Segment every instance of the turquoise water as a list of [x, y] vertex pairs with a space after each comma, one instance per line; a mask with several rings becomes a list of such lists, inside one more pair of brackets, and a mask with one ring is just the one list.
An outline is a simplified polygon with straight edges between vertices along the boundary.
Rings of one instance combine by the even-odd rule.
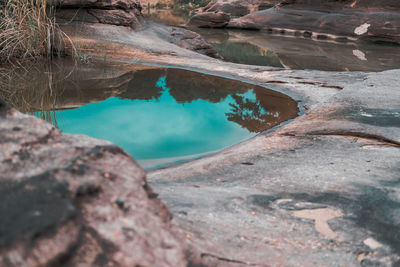
[[[201, 99], [186, 103], [178, 103], [171, 95], [164, 76], [158, 80], [155, 86], [163, 89], [160, 97], [149, 100], [141, 100], [121, 99], [117, 97], [113, 97], [98, 103], [91, 103], [76, 109], [56, 111], [56, 115], [59, 119], [58, 126], [64, 133], [78, 133], [110, 141], [122, 147], [137, 160], [179, 157], [204, 153], [210, 151], [215, 151], [256, 135], [245, 128], [234, 122], [227, 120], [227, 115], [232, 113], [237, 101], [229, 95], [219, 103], [213, 103]], [[237, 94], [247, 101], [257, 104], [257, 100], [254, 91], [250, 90], [243, 94]], [[258, 112], [262, 115], [268, 113], [260, 106]], [[247, 109], [246, 116], [252, 116], [253, 111]]]
[[284, 94], [259, 86], [225, 78], [185, 70], [162, 68], [151, 68], [140, 66], [119, 67], [113, 66], [63, 66], [62, 62], [47, 71], [33, 71], [20, 81], [16, 78], [11, 88], [22, 88], [8, 102], [21, 111], [33, 114], [52, 123], [64, 133], [85, 135], [109, 141], [121, 147], [147, 169], [159, 168], [171, 164], [196, 158], [225, 148], [252, 137], [285, 121], [296, 117], [298, 113], [297, 102]]

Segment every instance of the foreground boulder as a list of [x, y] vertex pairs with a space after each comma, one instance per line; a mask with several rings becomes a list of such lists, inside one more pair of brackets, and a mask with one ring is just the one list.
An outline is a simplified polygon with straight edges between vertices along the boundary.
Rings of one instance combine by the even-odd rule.
[[121, 149], [107, 142], [93, 139], [85, 136], [73, 136], [65, 135], [44, 121], [18, 112], [9, 108], [1, 101], [0, 112], [0, 162], [0, 218], [0, 266], [57, 266], [61, 265], [76, 266], [186, 266], [186, 261], [181, 241], [170, 229], [170, 219], [168, 211], [148, 186], [145, 179], [145, 172]]

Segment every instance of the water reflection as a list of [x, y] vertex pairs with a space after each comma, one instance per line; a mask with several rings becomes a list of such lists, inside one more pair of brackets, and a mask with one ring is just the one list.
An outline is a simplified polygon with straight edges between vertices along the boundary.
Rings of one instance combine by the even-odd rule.
[[317, 41], [300, 37], [293, 37], [276, 35], [254, 31], [226, 30], [220, 30], [216, 29], [212, 30], [196, 29], [217, 51], [221, 55], [228, 61], [245, 64], [270, 66], [277, 67], [284, 67], [290, 69], [311, 69], [329, 71], [382, 71], [392, 69], [400, 68], [400, 47], [395, 45], [366, 43], [361, 42], [357, 43], [351, 42], [345, 43], [341, 43], [330, 41]]
[[[290, 69], [311, 69], [329, 71], [381, 71], [400, 68], [400, 47], [396, 45], [355, 42], [342, 43], [325, 40], [318, 41], [306, 38], [274, 34], [256, 31], [213, 29], [203, 29], [194, 27], [189, 29], [195, 31], [203, 36], [226, 61], [237, 63], [264, 66], [282, 67]], [[187, 21], [188, 17], [177, 13], [172, 10], [155, 10], [148, 15], [148, 19], [167, 25], [178, 26]]]
[[188, 13], [189, 13], [189, 10], [175, 9], [162, 9], [162, 10], [150, 8], [151, 9], [147, 9], [144, 13], [145, 18], [151, 19], [153, 21], [162, 24], [170, 26], [178, 26], [186, 24], [190, 17]]
[[298, 112], [297, 103], [285, 95], [265, 88], [228, 79], [184, 70], [156, 68], [140, 66], [83, 66], [76, 68], [62, 62], [47, 68], [36, 68], [23, 75], [16, 73], [7, 88], [0, 86], [1, 97], [16, 108], [24, 112], [31, 113], [49, 120], [64, 132], [83, 134], [110, 141], [122, 147], [147, 168], [155, 168], [180, 160], [184, 160], [229, 146], [246, 139], [296, 116]]
[[[237, 123], [242, 127], [253, 133], [261, 132], [274, 126], [292, 117], [297, 111], [297, 107], [296, 103], [285, 95], [257, 86], [248, 84], [233, 80], [194, 72], [176, 69], [154, 69], [134, 72], [133, 77], [128, 84], [127, 90], [117, 96], [122, 99], [159, 100], [163, 93], [163, 87], [155, 86], [160, 77], [165, 77], [165, 83], [169, 89], [168, 92], [177, 104], [184, 104], [186, 107], [190, 103], [200, 100], [205, 100], [211, 103], [217, 103], [221, 104], [226, 102], [229, 107], [224, 114], [227, 119]], [[253, 120], [247, 115], [252, 113]], [[280, 116], [273, 116], [277, 111]], [[260, 114], [260, 110], [268, 110]], [[252, 96], [248, 95], [251, 91]]]

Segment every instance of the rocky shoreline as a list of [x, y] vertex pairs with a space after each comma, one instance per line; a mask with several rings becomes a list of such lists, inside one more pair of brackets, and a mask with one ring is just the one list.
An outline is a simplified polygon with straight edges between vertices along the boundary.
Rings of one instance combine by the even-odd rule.
[[[151, 23], [141, 23], [140, 16], [123, 4], [132, 1], [110, 1], [116, 4], [111, 8], [102, 1], [89, 1], [83, 15], [94, 13], [88, 7], [115, 14], [115, 10], [135, 15], [134, 23], [126, 25], [90, 20], [66, 20], [61, 26], [81, 52], [101, 61], [107, 54], [107, 61], [122, 64], [138, 64], [183, 68], [258, 84], [285, 93], [298, 101], [304, 113], [297, 118], [244, 142], [205, 158], [146, 174], [123, 150], [107, 142], [83, 136], [65, 135], [44, 121], [21, 113], [0, 102], [1, 143], [0, 218], [0, 265], [15, 266], [72, 265], [99, 266], [397, 266], [400, 262], [400, 195], [399, 186], [400, 140], [399, 69], [376, 73], [354, 72], [330, 72], [306, 70], [289, 70], [269, 67], [242, 65], [226, 62], [197, 53], [212, 54], [198, 36], [178, 29]], [[396, 1], [389, 1], [390, 8], [397, 9]], [[75, 7], [61, 2], [66, 10]]]
[[383, 3], [379, 1], [304, 1], [300, 0], [282, 1], [213, 1], [193, 17], [188, 24], [200, 27], [244, 29], [253, 30], [260, 30], [317, 39], [362, 40], [377, 42], [387, 42], [400, 44], [400, 3], [392, 1]]

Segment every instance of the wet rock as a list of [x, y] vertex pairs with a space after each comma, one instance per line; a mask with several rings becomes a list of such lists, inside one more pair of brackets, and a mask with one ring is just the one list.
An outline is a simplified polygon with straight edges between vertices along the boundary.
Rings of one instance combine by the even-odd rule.
[[228, 14], [221, 12], [203, 12], [205, 13], [200, 13], [195, 15], [189, 20], [188, 25], [206, 28], [220, 28], [224, 27], [228, 24], [230, 20], [230, 16]]
[[35, 266], [60, 265], [75, 266], [79, 265], [92, 266], [185, 266], [186, 263], [182, 241], [171, 229], [169, 225], [170, 216], [164, 205], [156, 198], [149, 198], [153, 193], [150, 187], [146, 184], [145, 173], [123, 150], [107, 142], [93, 139], [85, 136], [71, 136], [63, 134], [44, 121], [18, 112], [0, 102], [0, 170], [1, 174], [0, 181], [0, 266]]
[[216, 58], [220, 58], [220, 57], [216, 50], [199, 34], [186, 29], [178, 28], [172, 28], [170, 36], [170, 42], [175, 44], [183, 48], [187, 49], [212, 57]]
[[391, 2], [386, 5], [378, 5], [377, 2], [370, 1], [370, 4], [357, 5], [357, 1], [353, 2], [354, 6], [342, 1], [320, 1], [322, 2], [310, 1], [286, 1], [266, 10], [255, 12], [240, 18], [231, 20], [228, 27], [233, 28], [268, 30], [275, 30], [283, 32], [287, 32], [305, 34], [318, 38], [339, 37], [347, 37], [351, 39], [365, 39], [375, 41], [383, 41], [387, 42], [400, 43], [400, 34], [398, 30], [400, 26], [400, 4]]

